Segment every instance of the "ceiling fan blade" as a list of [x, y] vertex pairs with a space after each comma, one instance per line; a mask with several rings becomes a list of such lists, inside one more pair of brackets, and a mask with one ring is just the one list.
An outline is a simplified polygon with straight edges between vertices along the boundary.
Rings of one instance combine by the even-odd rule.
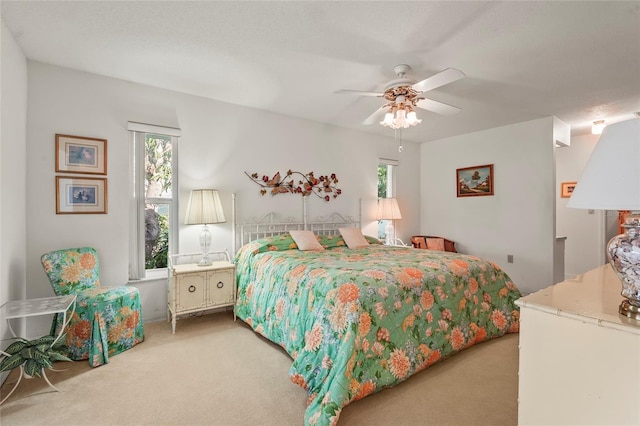
[[416, 83], [412, 87], [413, 89], [420, 92], [424, 92], [435, 89], [442, 86], [458, 80], [466, 76], [464, 73], [456, 69], [452, 68], [448, 68], [443, 71], [425, 79]]
[[370, 96], [381, 97], [385, 94], [383, 93], [375, 92], [363, 91], [351, 90], [343, 89], [335, 92], [333, 93], [338, 94], [348, 94], [364, 96]]
[[381, 107], [372, 114], [366, 119], [363, 122], [364, 125], [370, 125], [375, 123], [376, 122], [381, 120], [387, 110], [387, 106], [386, 105]]
[[448, 116], [457, 114], [461, 109], [457, 107], [433, 100], [424, 98], [425, 99], [419, 99], [416, 104], [417, 107], [437, 113], [443, 115]]

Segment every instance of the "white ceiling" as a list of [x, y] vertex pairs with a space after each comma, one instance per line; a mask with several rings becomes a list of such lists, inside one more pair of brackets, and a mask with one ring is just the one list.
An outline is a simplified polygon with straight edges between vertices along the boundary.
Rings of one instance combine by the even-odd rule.
[[394, 131], [376, 124], [365, 126], [360, 123], [385, 102], [379, 98], [333, 94], [338, 89], [382, 91], [386, 82], [394, 78], [393, 67], [403, 62], [413, 67], [408, 76], [418, 81], [451, 66], [464, 72], [467, 77], [429, 92], [429, 97], [462, 108], [458, 115], [446, 117], [418, 109], [422, 124], [403, 131], [403, 138], [421, 142], [553, 115], [572, 125], [573, 135], [587, 132], [592, 121], [603, 118], [609, 123], [633, 117], [640, 108], [640, 2], [522, 1], [517, 2], [437, 1], [316, 2], [120, 1], [2, 1], [0, 12], [3, 20], [29, 59], [349, 128], [392, 136]]

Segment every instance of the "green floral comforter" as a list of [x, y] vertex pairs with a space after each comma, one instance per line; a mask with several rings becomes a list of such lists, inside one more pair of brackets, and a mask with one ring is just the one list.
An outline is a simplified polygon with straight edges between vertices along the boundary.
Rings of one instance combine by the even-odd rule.
[[310, 395], [304, 424], [335, 424], [343, 407], [353, 401], [400, 382], [440, 360], [475, 344], [519, 329], [519, 311], [513, 302], [522, 295], [508, 276], [495, 264], [475, 257], [453, 253], [384, 246], [376, 243], [360, 249], [348, 249], [341, 237], [321, 238], [321, 244], [328, 250], [321, 252], [299, 251], [289, 234], [254, 241], [244, 246], [237, 254], [238, 296], [235, 313], [256, 331], [284, 348], [294, 360], [290, 372], [291, 380], [306, 389]]

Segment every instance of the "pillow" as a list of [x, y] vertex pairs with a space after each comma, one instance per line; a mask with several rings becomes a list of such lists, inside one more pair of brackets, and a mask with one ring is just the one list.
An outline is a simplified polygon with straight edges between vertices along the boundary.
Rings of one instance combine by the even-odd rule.
[[304, 230], [293, 230], [289, 232], [298, 247], [299, 250], [304, 251], [314, 250], [321, 251], [325, 250], [322, 246], [318, 241], [315, 235], [312, 231]]
[[339, 228], [339, 231], [348, 247], [352, 249], [364, 247], [369, 245], [369, 243], [364, 237], [360, 228], [350, 227], [352, 228]]

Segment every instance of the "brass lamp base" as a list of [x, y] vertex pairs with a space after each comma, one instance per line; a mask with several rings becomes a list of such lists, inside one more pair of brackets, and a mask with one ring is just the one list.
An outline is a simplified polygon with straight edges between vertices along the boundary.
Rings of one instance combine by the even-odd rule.
[[623, 300], [619, 307], [619, 313], [625, 316], [636, 320], [640, 320], [640, 307], [636, 306], [632, 304], [627, 300]]

